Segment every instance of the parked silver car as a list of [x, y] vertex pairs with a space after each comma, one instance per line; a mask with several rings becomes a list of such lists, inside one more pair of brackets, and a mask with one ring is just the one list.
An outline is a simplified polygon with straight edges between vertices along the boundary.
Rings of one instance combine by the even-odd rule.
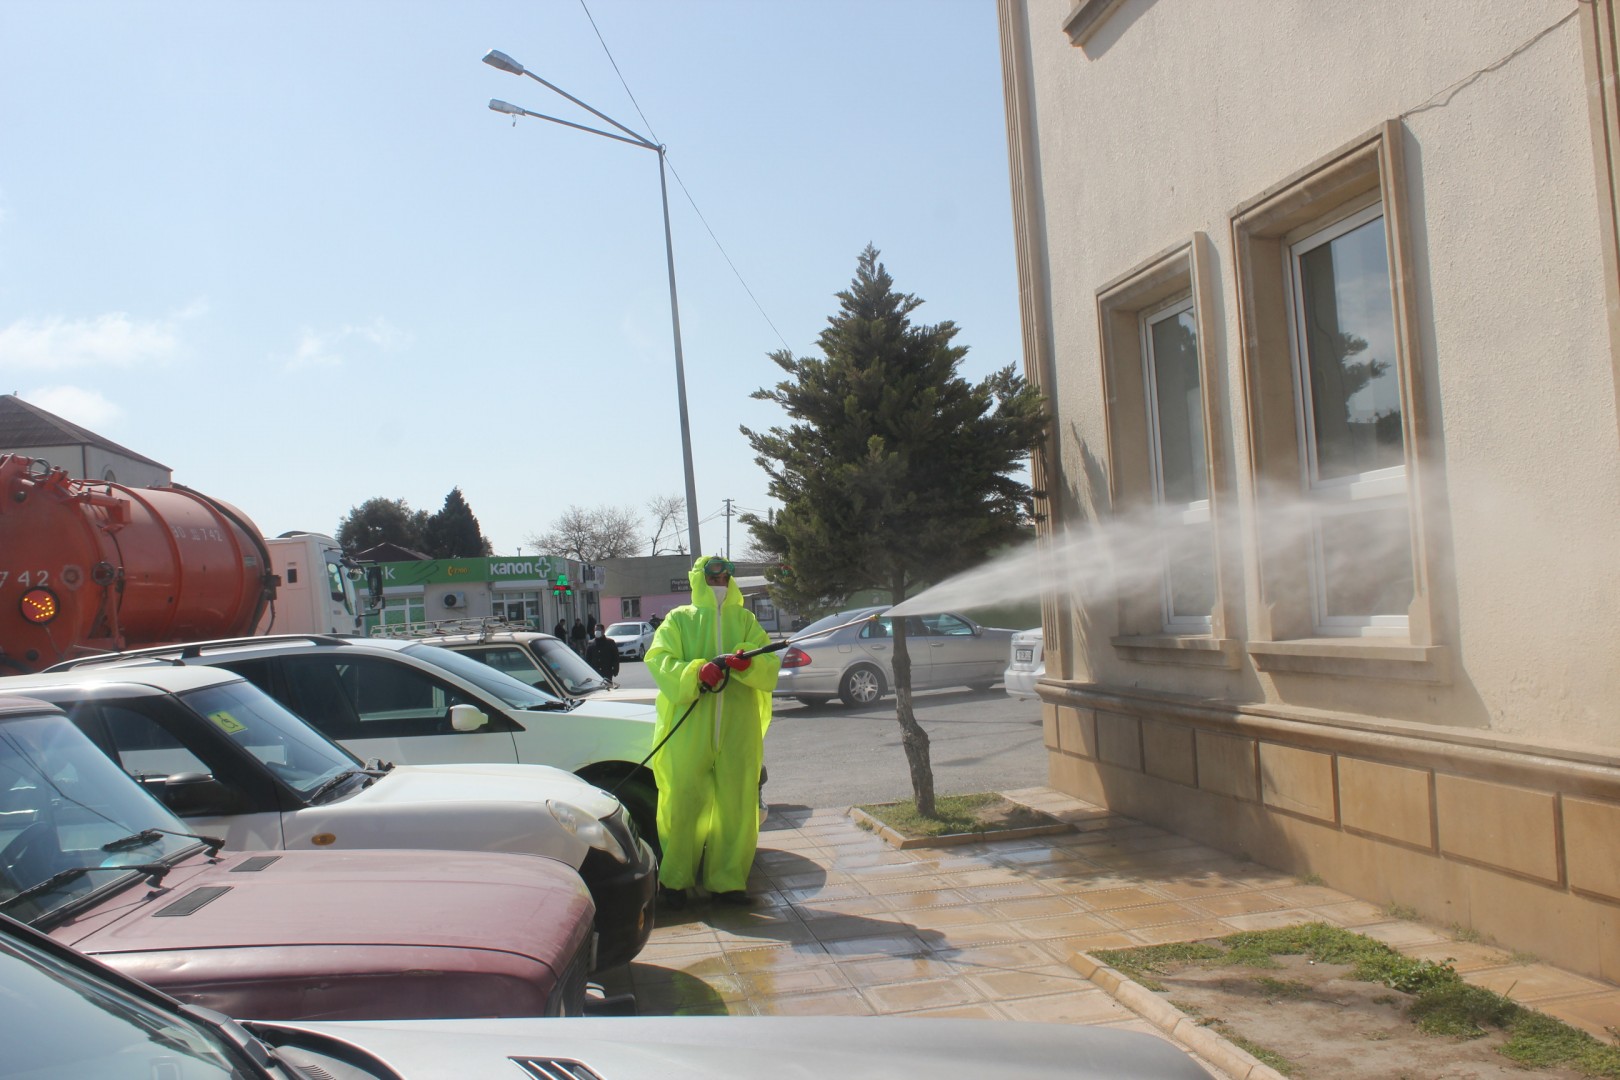
[[[818, 704], [837, 696], [850, 706], [868, 705], [891, 691], [894, 684], [892, 661], [894, 620], [882, 615], [889, 608], [882, 606], [840, 611], [812, 624], [796, 635], [797, 643], [784, 652], [775, 695]], [[917, 690], [954, 686], [988, 689], [1001, 680], [1014, 630], [981, 626], [955, 613], [905, 616], [912, 689]]]

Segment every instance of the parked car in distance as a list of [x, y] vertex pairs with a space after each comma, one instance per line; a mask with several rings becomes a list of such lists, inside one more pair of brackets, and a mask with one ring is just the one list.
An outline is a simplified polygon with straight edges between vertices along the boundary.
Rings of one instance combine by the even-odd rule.
[[[185, 1001], [230, 1013], [276, 1019], [371, 1019], [582, 1014], [585, 1004], [594, 908], [579, 874], [557, 860], [499, 853], [396, 850], [224, 853], [218, 839], [196, 834], [125, 774], [53, 705], [24, 697], [0, 697], [0, 911]], [[0, 1024], [16, 1023], [17, 985], [6, 980], [7, 1002]], [[8, 1037], [2, 1068], [16, 1067], [17, 1042]]]
[[341, 850], [393, 848], [499, 851], [555, 858], [581, 874], [596, 907], [597, 965], [606, 968], [629, 962], [652, 933], [658, 861], [616, 798], [566, 772], [541, 765], [465, 764], [396, 767], [375, 761], [363, 763], [240, 676], [220, 667], [151, 665], [102, 667], [0, 679], [0, 699], [23, 694], [55, 704], [121, 768], [184, 820], [191, 831], [220, 836], [232, 850]]
[[640, 621], [622, 621], [608, 625], [604, 636], [616, 643], [621, 659], [642, 659], [650, 647], [656, 629], [650, 622]]
[[650, 770], [639, 765], [653, 750], [654, 706], [630, 702], [567, 700], [517, 680], [473, 658], [415, 640], [348, 638], [318, 634], [243, 638], [150, 648], [63, 662], [49, 670], [75, 670], [93, 666], [177, 663], [219, 666], [239, 673], [364, 761], [373, 758], [404, 764], [475, 763], [543, 764], [561, 768], [617, 795], [643, 835], [656, 849], [656, 783]]
[[1045, 675], [1043, 627], [1015, 632], [1011, 640], [1009, 660], [1003, 675], [1004, 688], [1011, 697], [1022, 699], [1036, 699], [1035, 683]]
[[1008, 1080], [1209, 1080], [1207, 1073], [1173, 1045], [1152, 1035], [1091, 1026], [988, 1020], [694, 1016], [637, 1018], [450, 1020], [295, 1024], [233, 1019], [219, 1012], [187, 1005], [0, 916], [0, 983], [10, 991], [0, 1030], [5, 1036], [7, 1075], [33, 1077], [162, 1077], [174, 1080], [307, 1080], [318, 1076], [353, 1080], [451, 1080], [499, 1076], [623, 1080], [745, 1080], [779, 1074], [783, 1062], [792, 1062], [797, 1075], [837, 1075], [847, 1080], [924, 1076], [932, 1080], [966, 1080], [991, 1075]]
[[428, 624], [410, 635], [423, 643], [456, 651], [472, 657], [520, 681], [568, 700], [614, 701], [652, 704], [656, 699], [656, 688], [622, 688], [604, 678], [567, 644], [552, 635], [493, 621], [478, 626], [466, 623]]
[[[813, 623], [795, 635], [796, 643], [784, 652], [775, 694], [816, 705], [837, 696], [851, 707], [869, 705], [893, 690], [892, 641], [895, 620], [880, 616], [889, 608], [878, 606], [835, 613]], [[984, 627], [953, 613], [905, 616], [912, 689], [920, 690], [954, 686], [988, 689], [1001, 679], [1013, 630]]]

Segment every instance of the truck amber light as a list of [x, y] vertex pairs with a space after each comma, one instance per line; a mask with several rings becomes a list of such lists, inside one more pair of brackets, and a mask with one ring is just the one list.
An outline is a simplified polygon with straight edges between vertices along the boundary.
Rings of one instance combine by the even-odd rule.
[[27, 622], [38, 625], [44, 625], [53, 621], [60, 612], [60, 602], [56, 594], [48, 588], [36, 587], [30, 589], [23, 594], [19, 602], [19, 611]]

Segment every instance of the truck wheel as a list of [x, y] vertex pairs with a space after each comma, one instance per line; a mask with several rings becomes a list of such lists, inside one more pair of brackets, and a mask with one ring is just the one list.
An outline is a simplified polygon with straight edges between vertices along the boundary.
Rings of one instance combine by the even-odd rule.
[[858, 707], [871, 704], [879, 699], [884, 691], [884, 682], [882, 674], [878, 669], [867, 666], [859, 666], [848, 671], [841, 681], [839, 694], [845, 704], [851, 707]]

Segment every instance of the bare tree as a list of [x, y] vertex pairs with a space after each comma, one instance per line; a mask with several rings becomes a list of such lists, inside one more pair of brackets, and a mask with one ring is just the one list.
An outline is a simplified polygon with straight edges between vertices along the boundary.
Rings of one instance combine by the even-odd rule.
[[545, 532], [529, 535], [524, 541], [539, 553], [569, 557], [586, 562], [637, 555], [642, 545], [641, 537], [642, 523], [632, 509], [607, 506], [585, 508], [570, 506]]
[[685, 553], [685, 548], [682, 542], [682, 527], [684, 523], [686, 503], [683, 497], [676, 495], [655, 496], [646, 506], [654, 521], [654, 531], [650, 541], [650, 555], [657, 556], [662, 554]]

